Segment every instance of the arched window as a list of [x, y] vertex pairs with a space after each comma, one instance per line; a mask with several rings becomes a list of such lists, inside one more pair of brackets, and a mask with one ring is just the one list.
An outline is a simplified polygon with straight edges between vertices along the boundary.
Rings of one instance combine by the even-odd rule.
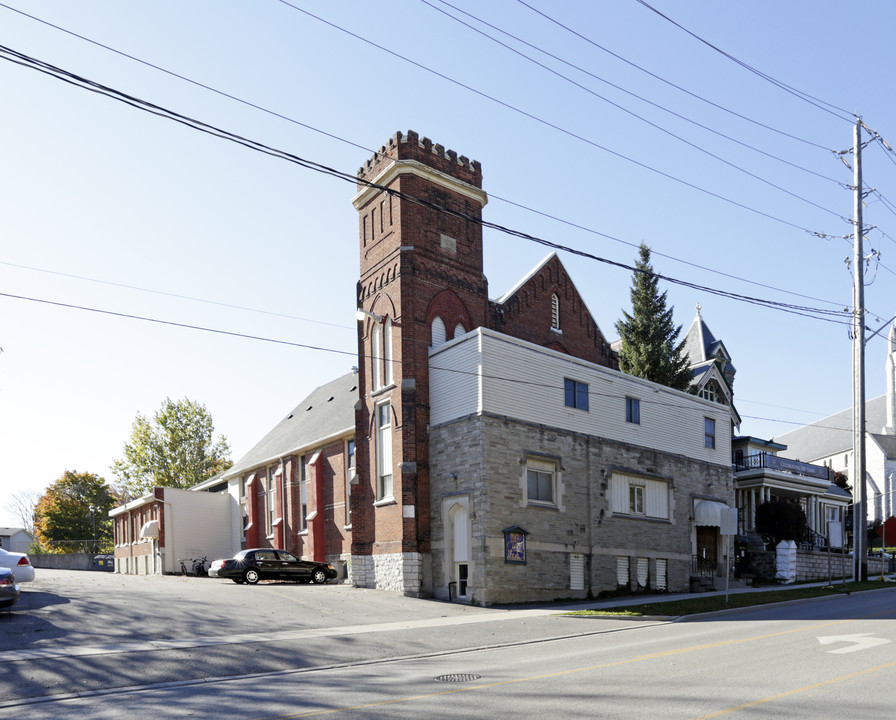
[[392, 319], [387, 317], [384, 321], [384, 328], [383, 333], [384, 337], [383, 342], [384, 374], [384, 385], [391, 385], [393, 381], [393, 360], [392, 337]]
[[379, 323], [375, 323], [371, 335], [371, 356], [370, 360], [372, 368], [372, 384], [374, 389], [379, 389], [382, 385], [382, 371], [381, 367], [382, 355], [382, 329]]
[[551, 295], [551, 328], [554, 330], [560, 330], [560, 303], [558, 295], [556, 293]]
[[446, 330], [444, 322], [438, 315], [432, 320], [431, 333], [431, 348], [437, 348], [446, 341]]
[[454, 338], [460, 337], [466, 334], [466, 330], [462, 323], [458, 323], [454, 330]]

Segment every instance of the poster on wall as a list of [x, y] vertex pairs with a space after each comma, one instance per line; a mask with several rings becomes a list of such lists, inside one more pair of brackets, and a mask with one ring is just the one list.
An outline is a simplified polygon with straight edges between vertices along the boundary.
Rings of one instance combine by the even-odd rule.
[[521, 528], [515, 526], [503, 530], [504, 537], [505, 563], [512, 564], [526, 564], [526, 538], [527, 532]]

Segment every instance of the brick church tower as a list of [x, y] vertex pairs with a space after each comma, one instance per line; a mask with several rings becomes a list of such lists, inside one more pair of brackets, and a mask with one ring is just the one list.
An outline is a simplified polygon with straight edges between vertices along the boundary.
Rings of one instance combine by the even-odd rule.
[[488, 287], [483, 272], [481, 210], [487, 199], [481, 187], [481, 165], [412, 132], [398, 132], [359, 171], [358, 193], [353, 200], [360, 222], [360, 277], [357, 287], [359, 378], [360, 401], [356, 416], [356, 451], [357, 483], [352, 489], [352, 571], [355, 585], [398, 591], [412, 596], [431, 593], [429, 434], [429, 347], [489, 323]]

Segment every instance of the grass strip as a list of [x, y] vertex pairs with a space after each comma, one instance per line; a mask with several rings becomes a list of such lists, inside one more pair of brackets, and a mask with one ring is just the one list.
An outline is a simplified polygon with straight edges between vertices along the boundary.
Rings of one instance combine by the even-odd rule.
[[651, 602], [641, 604], [576, 611], [568, 614], [576, 616], [627, 616], [631, 617], [654, 616], [675, 617], [703, 613], [818, 597], [827, 597], [875, 589], [891, 588], [896, 589], [895, 583], [877, 580], [870, 580], [863, 582], [836, 583], [828, 586], [791, 587], [786, 589], [729, 594], [727, 600], [724, 595], [699, 596], [678, 600]]

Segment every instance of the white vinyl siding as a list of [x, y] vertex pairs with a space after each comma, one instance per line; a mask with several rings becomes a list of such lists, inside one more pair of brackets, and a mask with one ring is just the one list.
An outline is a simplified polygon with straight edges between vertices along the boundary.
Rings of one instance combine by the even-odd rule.
[[[670, 519], [669, 483], [662, 480], [649, 479], [622, 473], [613, 472], [610, 483], [610, 509], [613, 514], [630, 515], [635, 514], [651, 518]], [[632, 487], [643, 487], [643, 512], [633, 513], [631, 507]]]
[[[730, 432], [724, 431], [731, 426], [731, 408], [678, 391], [489, 330], [479, 328], [430, 352], [430, 385], [431, 423], [435, 425], [482, 412], [508, 417], [513, 419], [633, 444], [712, 463], [728, 465], [731, 457]], [[588, 384], [593, 399], [586, 414], [564, 405], [564, 379], [571, 377]], [[626, 397], [640, 398], [640, 424], [626, 423], [623, 412]], [[716, 448], [705, 448], [705, 418], [716, 419]]]

